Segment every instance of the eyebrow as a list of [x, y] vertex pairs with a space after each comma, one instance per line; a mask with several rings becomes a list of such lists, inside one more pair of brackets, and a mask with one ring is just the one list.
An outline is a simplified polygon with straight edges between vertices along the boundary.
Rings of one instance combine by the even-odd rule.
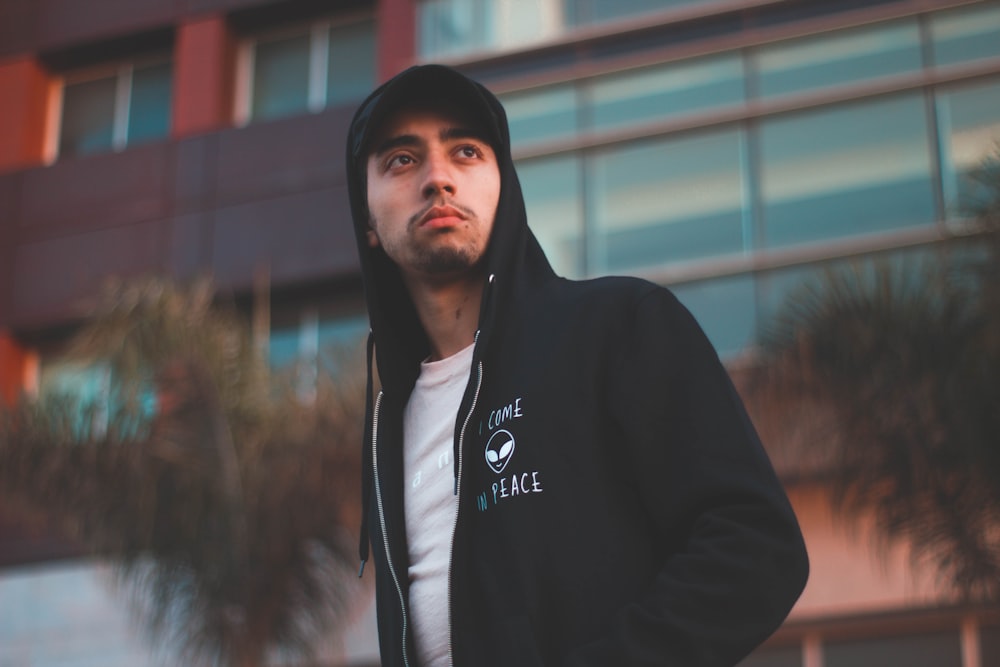
[[[417, 146], [424, 142], [418, 136], [411, 134], [404, 134], [388, 138], [380, 144], [372, 151], [372, 155], [379, 157], [396, 148], [403, 146]], [[469, 127], [456, 126], [443, 128], [439, 134], [440, 141], [446, 141], [458, 139], [475, 139], [490, 144], [484, 132]]]

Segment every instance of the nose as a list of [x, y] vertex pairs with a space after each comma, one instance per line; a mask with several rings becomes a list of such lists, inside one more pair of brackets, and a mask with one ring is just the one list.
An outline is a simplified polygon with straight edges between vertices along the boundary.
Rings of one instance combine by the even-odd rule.
[[424, 197], [430, 199], [442, 194], [455, 195], [456, 185], [452, 168], [447, 156], [434, 152], [426, 157], [425, 164], [425, 178], [422, 190]]

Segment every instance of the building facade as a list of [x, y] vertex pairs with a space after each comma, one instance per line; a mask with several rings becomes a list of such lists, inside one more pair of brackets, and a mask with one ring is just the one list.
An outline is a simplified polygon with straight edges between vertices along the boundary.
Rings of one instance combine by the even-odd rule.
[[[0, 399], [62, 379], [59, 345], [82, 319], [107, 276], [165, 275], [180, 280], [210, 273], [222, 289], [242, 298], [264, 274], [273, 288], [271, 359], [280, 365], [366, 329], [343, 164], [345, 130], [357, 101], [378, 82], [411, 63], [436, 61], [455, 65], [498, 92], [508, 111], [530, 222], [558, 272], [573, 278], [629, 272], [670, 286], [693, 311], [724, 359], [736, 366], [751, 358], [759, 334], [791, 291], [825, 267], [849, 260], [920, 258], [964, 231], [964, 177], [1000, 143], [1000, 2], [980, 0], [412, 0], [136, 0], [3, 0], [0, 4]], [[745, 665], [820, 667], [887, 665], [982, 667], [1000, 664], [1000, 621], [986, 611], [957, 604], [947, 589], [898, 551], [876, 561], [865, 543], [838, 524], [821, 483], [789, 476], [785, 481], [802, 520], [814, 566], [808, 589], [784, 628]], [[5, 547], [8, 574], [53, 554], [50, 547]], [[13, 637], [14, 616], [0, 616], [0, 646]], [[0, 664], [65, 664], [7, 656], [0, 650]]]

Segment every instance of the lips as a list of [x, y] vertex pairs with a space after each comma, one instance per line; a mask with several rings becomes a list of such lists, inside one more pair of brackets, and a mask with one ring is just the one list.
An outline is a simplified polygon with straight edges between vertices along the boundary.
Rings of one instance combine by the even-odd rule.
[[450, 206], [435, 206], [428, 210], [418, 221], [418, 227], [438, 227], [452, 225], [467, 218], [462, 212], [455, 208]]

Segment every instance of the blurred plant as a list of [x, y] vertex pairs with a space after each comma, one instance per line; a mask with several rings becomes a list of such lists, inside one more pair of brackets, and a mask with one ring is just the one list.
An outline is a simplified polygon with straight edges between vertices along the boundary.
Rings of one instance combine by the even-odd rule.
[[313, 400], [303, 403], [289, 378], [272, 377], [262, 354], [254, 347], [247, 324], [233, 312], [214, 304], [212, 287], [206, 280], [183, 290], [159, 280], [110, 287], [92, 320], [73, 341], [69, 356], [106, 369], [109, 378], [106, 400], [84, 405], [59, 394], [24, 401], [0, 421], [0, 489], [6, 499], [58, 520], [97, 555], [112, 562], [153, 640], [181, 647], [184, 661], [243, 667], [265, 664], [270, 653], [306, 657], [345, 615], [356, 588], [353, 528], [358, 524], [358, 472], [364, 393], [357, 372], [345, 371], [336, 381], [320, 375]]
[[762, 341], [763, 361], [756, 372], [757, 405], [777, 406], [786, 421], [795, 421], [799, 406], [824, 405], [828, 415], [795, 435], [792, 451], [828, 450], [818, 457], [832, 483], [836, 508], [850, 518], [874, 514], [877, 535], [887, 542], [907, 542], [915, 559], [928, 559], [954, 588], [968, 599], [1000, 603], [1000, 273], [1000, 150], [976, 172], [971, 234], [946, 245], [934, 261], [912, 266], [878, 261], [827, 271], [819, 283], [805, 285], [789, 299]]

